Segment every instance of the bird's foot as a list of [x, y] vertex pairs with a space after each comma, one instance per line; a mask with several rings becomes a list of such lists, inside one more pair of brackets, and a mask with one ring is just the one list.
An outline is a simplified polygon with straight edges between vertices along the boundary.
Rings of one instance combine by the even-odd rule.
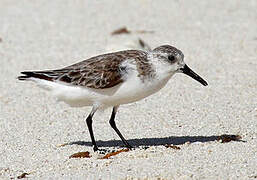
[[96, 146], [93, 147], [94, 152], [96, 152], [100, 154], [104, 154], [109, 151], [105, 149], [100, 149]]

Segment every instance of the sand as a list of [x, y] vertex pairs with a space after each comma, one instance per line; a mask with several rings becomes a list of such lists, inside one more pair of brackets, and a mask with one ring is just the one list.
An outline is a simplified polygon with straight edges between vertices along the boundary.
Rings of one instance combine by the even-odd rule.
[[[16, 178], [24, 173], [31, 179], [228, 179], [255, 179], [257, 174], [257, 30], [257, 0], [243, 1], [239, 0], [217, 1], [194, 0], [190, 1], [167, 0], [159, 1], [116, 1], [112, 0], [98, 1], [77, 1], [63, 0], [50, 1], [0, 0], [0, 73], [0, 179]], [[90, 107], [80, 108], [72, 108], [63, 103], [59, 103], [45, 91], [28, 82], [20, 82], [16, 79], [20, 71], [59, 68], [108, 51], [128, 45], [140, 37], [152, 47], [164, 44], [171, 44], [184, 51], [186, 64], [208, 81], [209, 86], [205, 87], [183, 74], [176, 74], [161, 91], [137, 103], [121, 106], [116, 119], [117, 125], [123, 134], [135, 148], [131, 151], [121, 153], [108, 159], [98, 159], [104, 156], [93, 152], [89, 135], [84, 119], [90, 111]], [[104, 150], [122, 150], [122, 142], [108, 124], [111, 108], [103, 112], [98, 112], [94, 117], [93, 126], [97, 142]], [[240, 135], [242, 140], [223, 143], [218, 138], [223, 134]], [[111, 37], [111, 31], [124, 26], [134, 33]], [[72, 154], [87, 151], [91, 154], [92, 158], [68, 158]], [[181, 149], [165, 148], [165, 144], [175, 145]], [[135, 33], [139, 30], [149, 30], [155, 33]], [[67, 146], [57, 146], [66, 142]]]

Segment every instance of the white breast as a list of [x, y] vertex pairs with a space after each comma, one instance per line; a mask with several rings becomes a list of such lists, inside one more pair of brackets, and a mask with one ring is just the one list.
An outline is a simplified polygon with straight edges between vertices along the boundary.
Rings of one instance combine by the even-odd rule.
[[107, 106], [114, 105], [125, 104], [137, 101], [142, 99], [160, 90], [166, 84], [170, 77], [161, 80], [155, 79], [147, 79], [143, 82], [138, 76], [138, 72], [133, 72], [133, 73], [129, 75], [128, 79], [116, 90], [114, 94], [101, 100], [104, 104], [109, 105]]

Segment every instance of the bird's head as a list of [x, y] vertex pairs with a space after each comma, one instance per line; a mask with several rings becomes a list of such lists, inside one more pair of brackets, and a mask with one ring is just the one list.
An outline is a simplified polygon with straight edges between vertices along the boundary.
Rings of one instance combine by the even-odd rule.
[[153, 50], [153, 53], [157, 56], [160, 61], [164, 61], [165, 65], [166, 66], [167, 66], [168, 71], [173, 74], [179, 72], [179, 73], [183, 73], [191, 77], [202, 84], [202, 85], [206, 86], [209, 84], [204, 80], [187, 66], [184, 61], [184, 54], [178, 49], [172, 46], [168, 45], [164, 45], [158, 47]]

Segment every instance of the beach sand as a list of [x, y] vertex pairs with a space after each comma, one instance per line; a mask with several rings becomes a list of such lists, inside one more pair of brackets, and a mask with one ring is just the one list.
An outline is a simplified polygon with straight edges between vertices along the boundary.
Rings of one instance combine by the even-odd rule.
[[[155, 1], [116, 1], [112, 0], [98, 1], [60, 0], [50, 1], [0, 0], [0, 73], [0, 179], [16, 178], [21, 175], [34, 179], [255, 179], [257, 175], [257, 47], [257, 0], [200, 1], [196, 0], [188, 1], [171, 0]], [[121, 106], [118, 112], [116, 121], [119, 129], [135, 149], [112, 156], [108, 159], [101, 159], [102, 155], [94, 153], [85, 120], [91, 109], [90, 107], [80, 108], [72, 108], [63, 103], [58, 102], [45, 91], [29, 82], [19, 82], [16, 78], [21, 71], [51, 69], [60, 68], [93, 56], [118, 48], [135, 41], [139, 37], [153, 47], [166, 44], [173, 45], [183, 51], [186, 63], [210, 84], [206, 87], [182, 74], [176, 74], [160, 92], [136, 103]], [[108, 122], [112, 109], [108, 109], [103, 112], [97, 112], [92, 121], [96, 140], [100, 147], [110, 151], [123, 149], [121, 140], [111, 128]], [[224, 144], [220, 139], [222, 134], [242, 136], [241, 141], [231, 141]], [[112, 36], [110, 32], [126, 26], [132, 33]], [[86, 151], [90, 153], [91, 158], [69, 158], [72, 154]], [[165, 144], [174, 145], [178, 148], [164, 146]], [[137, 32], [142, 30], [154, 32], [148, 33]]]

